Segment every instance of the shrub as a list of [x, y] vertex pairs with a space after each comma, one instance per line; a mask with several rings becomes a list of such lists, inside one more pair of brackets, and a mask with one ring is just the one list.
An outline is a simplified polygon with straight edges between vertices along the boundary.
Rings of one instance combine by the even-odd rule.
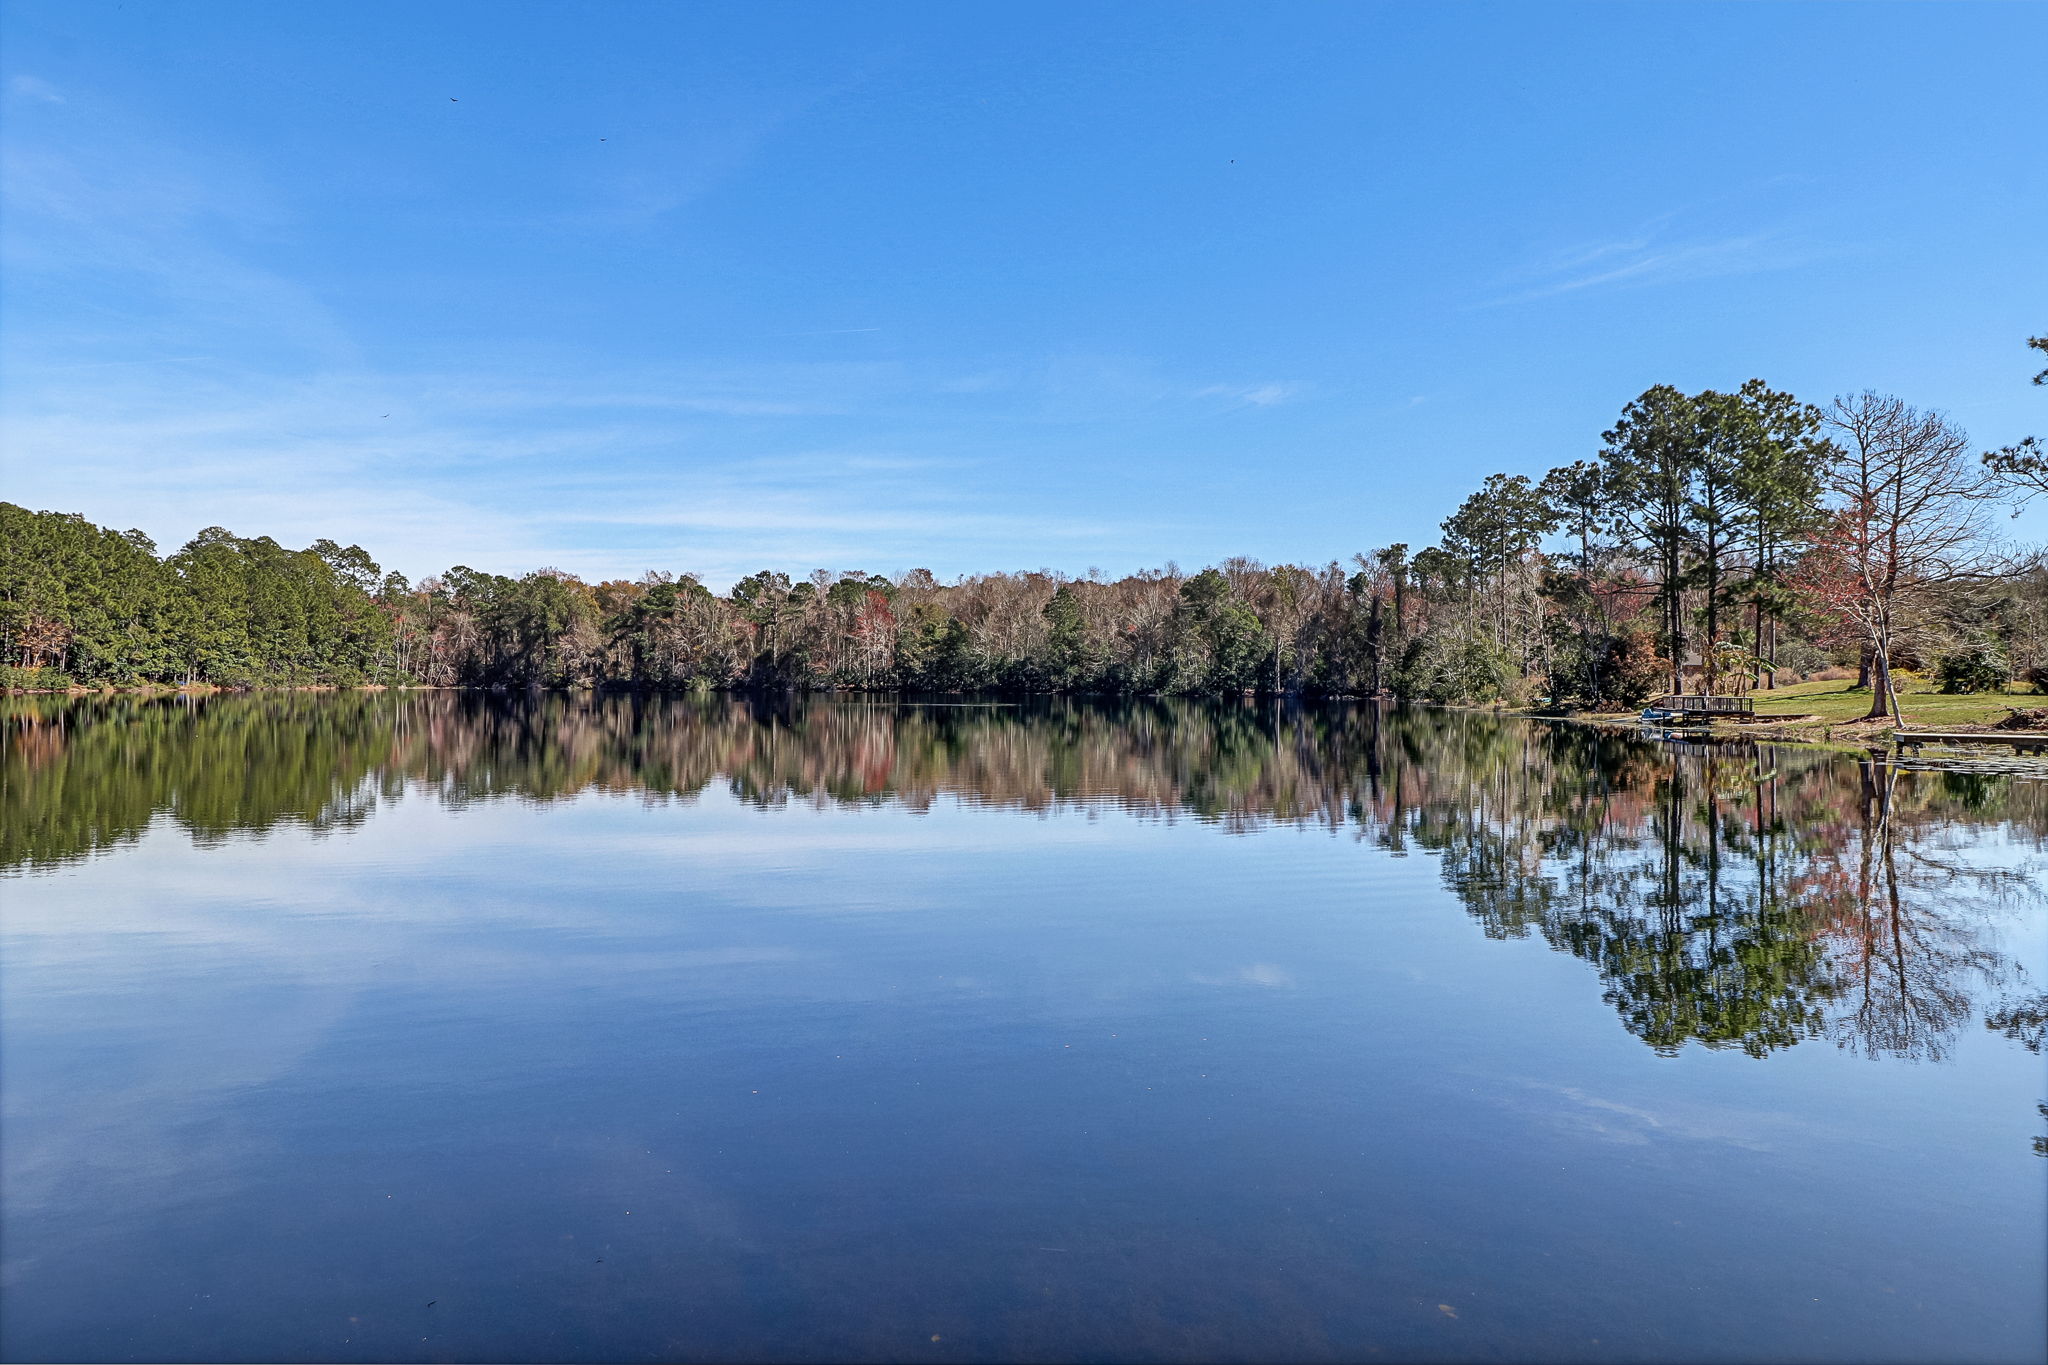
[[2009, 662], [2003, 652], [1991, 644], [1978, 644], [1958, 648], [1942, 655], [1935, 663], [1940, 692], [1954, 694], [2001, 691], [2010, 674]]
[[1603, 687], [1607, 699], [1629, 706], [1637, 705], [1666, 688], [1669, 674], [1669, 662], [1659, 655], [1654, 637], [1639, 628], [1619, 636], [1610, 655]]
[[23, 668], [0, 665], [0, 690], [63, 690], [74, 686], [74, 680], [68, 675], [49, 668]]
[[1785, 641], [1778, 649], [1776, 663], [1781, 671], [1789, 671], [1803, 678], [1809, 678], [1829, 668], [1832, 663], [1828, 655], [1812, 644], [1803, 640], [1794, 639]]
[[1411, 642], [1396, 673], [1396, 690], [1399, 695], [1442, 704], [1466, 704], [1504, 699], [1517, 676], [1510, 660], [1497, 644], [1481, 635], [1454, 628], [1427, 631]]

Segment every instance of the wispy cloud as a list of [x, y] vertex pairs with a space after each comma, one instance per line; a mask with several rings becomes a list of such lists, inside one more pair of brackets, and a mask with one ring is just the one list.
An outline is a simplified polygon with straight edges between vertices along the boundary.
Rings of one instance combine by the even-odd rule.
[[[787, 568], [858, 563], [882, 570], [947, 558], [978, 560], [1006, 545], [1086, 551], [1135, 529], [1128, 519], [998, 504], [970, 477], [975, 460], [845, 444], [805, 445], [816, 423], [833, 417], [813, 396], [774, 399], [772, 383], [837, 392], [846, 410], [874, 409], [911, 381], [895, 375], [808, 375], [782, 366], [756, 378], [752, 397], [701, 393], [686, 373], [607, 387], [560, 378], [521, 384], [514, 376], [350, 373], [281, 381], [210, 363], [12, 372], [23, 383], [0, 412], [0, 439], [16, 456], [9, 478], [11, 499], [144, 529], [171, 547], [209, 523], [301, 544], [323, 535], [359, 540], [389, 565], [414, 575], [459, 562], [507, 573], [547, 564], [602, 578], [657, 567], [695, 571], [716, 586], [771, 563]], [[710, 388], [747, 388], [740, 372], [722, 371], [701, 381]]]
[[837, 78], [781, 88], [732, 87], [704, 92], [680, 114], [613, 130], [604, 136], [605, 156], [594, 159], [582, 182], [585, 193], [573, 208], [548, 217], [567, 224], [635, 231], [651, 228], [708, 197], [759, 158], [767, 147], [814, 112], [860, 87], [869, 77], [864, 65]]
[[1265, 408], [1291, 402], [1304, 395], [1311, 388], [1307, 383], [1298, 381], [1269, 381], [1247, 385], [1212, 385], [1197, 390], [1198, 397], [1220, 397], [1230, 400], [1234, 405]]
[[[1311, 390], [1307, 381], [1267, 380], [1190, 384], [1185, 377], [1169, 373], [1144, 356], [1074, 353], [1052, 356], [1025, 384], [1036, 392], [1038, 415], [1053, 421], [1103, 422], [1162, 416], [1178, 409], [1192, 416], [1246, 408], [1270, 408], [1297, 400]], [[996, 376], [986, 378], [988, 387], [998, 387]], [[948, 386], [960, 392], [960, 380]]]
[[[293, 273], [275, 243], [301, 230], [300, 210], [247, 165], [183, 149], [153, 125], [78, 94], [61, 107], [40, 84], [14, 81], [9, 94], [32, 103], [2, 128], [10, 212], [0, 224], [0, 249], [14, 281], [40, 292], [37, 310], [13, 309], [0, 336], [0, 439], [8, 451], [6, 498], [147, 532], [168, 549], [212, 523], [301, 545], [325, 535], [359, 542], [390, 566], [414, 576], [459, 563], [510, 573], [546, 564], [601, 578], [656, 567], [700, 572], [714, 587], [758, 568], [861, 564], [876, 570], [994, 564], [1065, 551], [1083, 563], [1158, 527], [1117, 512], [1076, 517], [1073, 498], [1045, 488], [1029, 456], [990, 453], [1029, 446], [1032, 428], [1088, 431], [1089, 423], [1163, 411], [1199, 419], [1220, 397], [1247, 409], [1288, 401], [1302, 386], [1275, 381], [1206, 388], [1139, 358], [741, 359], [583, 354], [536, 340], [422, 346], [398, 356], [314, 276]], [[818, 336], [879, 332], [880, 326], [825, 329]]]
[[46, 313], [32, 342], [21, 334], [20, 308], [7, 331], [10, 350], [31, 350], [41, 362], [94, 361], [255, 348], [276, 363], [289, 359], [329, 366], [356, 363], [357, 347], [314, 288], [259, 262], [264, 242], [292, 225], [296, 215], [244, 167], [194, 155], [113, 109], [82, 105], [8, 119], [0, 139], [0, 187], [10, 210], [0, 224], [0, 258], [16, 287], [61, 293], [68, 305], [59, 316]]
[[1280, 966], [1270, 963], [1254, 963], [1238, 971], [1222, 974], [1191, 973], [1187, 979], [1196, 984], [1233, 987], [1247, 985], [1267, 989], [1283, 989], [1292, 987], [1295, 983], [1293, 976]]
[[18, 99], [42, 103], [61, 104], [68, 102], [55, 86], [40, 78], [27, 74], [16, 74], [8, 80], [8, 93]]
[[1019, 380], [1017, 375], [997, 370], [991, 370], [942, 379], [935, 386], [937, 392], [948, 394], [981, 394], [1015, 386]]
[[1515, 273], [1509, 290], [1479, 306], [1500, 306], [1601, 289], [1675, 284], [1794, 268], [1823, 254], [1817, 245], [1784, 226], [1721, 233], [1682, 230], [1686, 214], [1672, 213], [1659, 216], [1622, 235], [1578, 243], [1544, 253]]

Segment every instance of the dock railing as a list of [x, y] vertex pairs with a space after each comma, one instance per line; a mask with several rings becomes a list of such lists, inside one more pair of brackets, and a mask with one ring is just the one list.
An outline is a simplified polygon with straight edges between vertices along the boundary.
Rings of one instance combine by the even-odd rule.
[[1648, 702], [1648, 709], [1665, 711], [1706, 718], [1722, 716], [1745, 716], [1754, 714], [1754, 701], [1747, 695], [1667, 694]]

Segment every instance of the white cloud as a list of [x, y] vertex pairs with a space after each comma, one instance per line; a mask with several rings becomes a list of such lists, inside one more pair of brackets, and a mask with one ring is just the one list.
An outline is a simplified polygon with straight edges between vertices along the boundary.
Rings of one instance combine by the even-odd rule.
[[[9, 500], [147, 532], [167, 551], [210, 524], [302, 545], [324, 535], [360, 543], [387, 566], [417, 577], [458, 563], [509, 574], [547, 564], [588, 576], [636, 575], [648, 567], [695, 571], [716, 588], [758, 568], [860, 564], [885, 573], [1060, 552], [1093, 559], [1147, 527], [1118, 514], [1079, 516], [1033, 477], [1030, 456], [961, 458], [954, 443], [985, 452], [990, 432], [1134, 416], [1163, 405], [1198, 412], [1198, 388], [1139, 359], [945, 361], [613, 362], [536, 343], [440, 350], [385, 362], [319, 284], [279, 264], [276, 243], [299, 229], [299, 212], [248, 165], [190, 153], [148, 123], [96, 105], [93, 119], [34, 134], [18, 118], [5, 131], [9, 205], [0, 240], [16, 288], [37, 291], [37, 308], [14, 307], [0, 336], [0, 418]], [[1301, 386], [1269, 381], [1229, 388], [1232, 403], [1254, 408], [1284, 401]], [[30, 78], [11, 87], [23, 99], [56, 93]]]
[[1190, 975], [1189, 980], [1195, 984], [1236, 987], [1248, 985], [1266, 989], [1290, 989], [1295, 983], [1293, 976], [1278, 965], [1270, 963], [1254, 963], [1238, 971], [1221, 975], [1196, 973]]
[[[1702, 214], [1676, 211], [1657, 216], [1623, 234], [1569, 245], [1540, 254], [1515, 273], [1512, 290], [1482, 307], [1525, 302], [1596, 289], [1673, 284], [1792, 268], [1817, 258], [1823, 252], [1785, 226], [1747, 227], [1736, 231], [1686, 230], [1682, 224]], [[1776, 181], [1754, 188], [1769, 189]]]
[[1311, 386], [1302, 381], [1269, 381], [1250, 385], [1213, 385], [1197, 390], [1197, 397], [1225, 397], [1240, 405], [1256, 407], [1270, 407], [1293, 401], [1307, 392]]
[[[714, 588], [770, 563], [787, 568], [856, 563], [887, 571], [1008, 541], [1053, 549], [1117, 540], [1131, 525], [1121, 518], [1011, 509], [965, 488], [962, 460], [894, 451], [795, 445], [794, 431], [735, 445], [727, 427], [828, 411], [818, 394], [841, 388], [845, 405], [873, 404], [900, 386], [890, 378], [865, 395], [849, 376], [775, 372], [754, 388], [729, 371], [702, 383], [672, 372], [666, 393], [654, 381], [575, 392], [571, 379], [519, 384], [509, 376], [342, 373], [276, 380], [198, 357], [111, 366], [10, 366], [10, 400], [0, 412], [0, 440], [11, 453], [8, 498], [148, 531], [166, 551], [209, 524], [301, 545], [324, 535], [361, 543], [384, 564], [415, 577], [459, 562], [508, 574], [547, 564], [589, 576], [635, 575], [649, 567], [696, 571]], [[765, 396], [787, 381], [796, 395], [785, 402]]]
[[20, 99], [41, 103], [62, 104], [67, 102], [64, 96], [49, 82], [28, 74], [17, 74], [10, 78], [8, 85], [9, 94]]

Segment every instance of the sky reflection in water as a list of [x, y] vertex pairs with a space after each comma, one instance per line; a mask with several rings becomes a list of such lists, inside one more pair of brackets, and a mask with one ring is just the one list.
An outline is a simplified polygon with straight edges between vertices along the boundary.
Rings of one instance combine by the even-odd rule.
[[0, 960], [0, 1269], [6, 1356], [172, 1359], [2039, 1359], [2043, 1332], [2042, 901], [2032, 875], [2048, 825], [2048, 783], [1891, 769], [1795, 749], [1688, 754], [1586, 729], [1426, 711], [914, 706], [838, 701], [763, 708], [732, 700], [495, 699], [432, 693], [8, 704]]

